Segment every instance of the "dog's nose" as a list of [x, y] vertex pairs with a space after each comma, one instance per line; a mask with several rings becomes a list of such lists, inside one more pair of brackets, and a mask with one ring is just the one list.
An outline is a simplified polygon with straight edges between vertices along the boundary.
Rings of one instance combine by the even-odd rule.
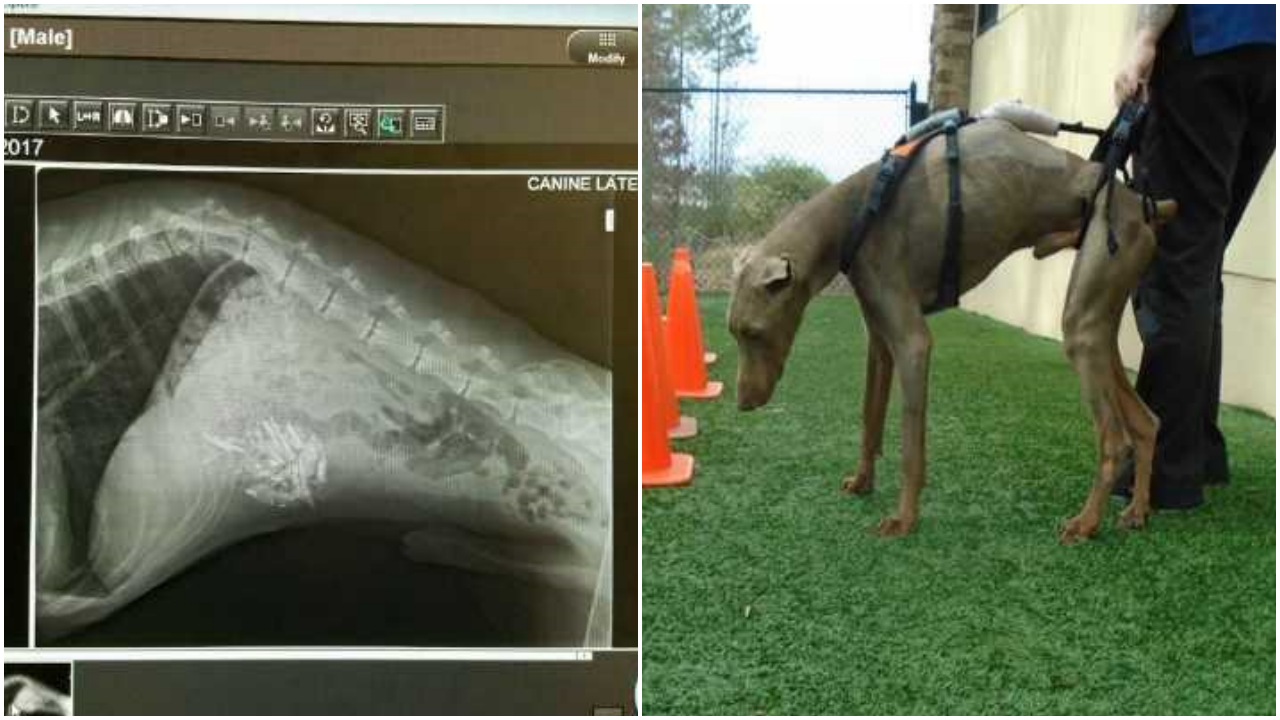
[[740, 411], [750, 411], [755, 409], [760, 406], [760, 403], [742, 394], [739, 394], [737, 404]]

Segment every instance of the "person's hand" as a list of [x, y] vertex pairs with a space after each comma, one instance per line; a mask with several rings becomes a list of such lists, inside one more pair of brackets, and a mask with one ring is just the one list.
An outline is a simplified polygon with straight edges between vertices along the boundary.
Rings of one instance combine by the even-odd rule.
[[1115, 105], [1120, 106], [1127, 100], [1136, 96], [1144, 102], [1148, 100], [1148, 83], [1156, 57], [1158, 35], [1148, 32], [1140, 32], [1135, 38], [1127, 59], [1122, 65], [1115, 78], [1113, 88]]

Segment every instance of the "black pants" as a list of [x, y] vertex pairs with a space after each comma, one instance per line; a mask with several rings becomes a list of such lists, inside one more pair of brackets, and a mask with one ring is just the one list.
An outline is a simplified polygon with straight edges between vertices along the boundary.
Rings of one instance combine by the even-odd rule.
[[1159, 232], [1157, 254], [1134, 295], [1134, 310], [1144, 348], [1136, 390], [1161, 420], [1154, 465], [1153, 500], [1157, 507], [1195, 507], [1203, 502], [1202, 484], [1228, 481], [1226, 446], [1218, 426], [1222, 341], [1222, 267], [1225, 250], [1275, 147], [1275, 46], [1245, 46], [1202, 57], [1193, 56], [1183, 12], [1163, 35], [1151, 81], [1151, 110], [1139, 157], [1139, 177], [1154, 197], [1177, 199], [1178, 216]]

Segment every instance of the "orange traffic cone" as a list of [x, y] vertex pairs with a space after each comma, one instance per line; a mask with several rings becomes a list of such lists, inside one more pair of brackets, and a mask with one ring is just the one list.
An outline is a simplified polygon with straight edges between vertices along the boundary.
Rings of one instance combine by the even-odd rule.
[[[688, 263], [692, 272], [692, 255], [691, 250], [687, 247], [682, 246], [675, 249], [673, 258], [673, 262], [683, 262]], [[707, 366], [713, 365], [718, 358], [716, 353], [709, 351], [704, 351], [704, 364]], [[703, 339], [701, 320], [699, 315], [698, 328], [698, 333], [699, 341], [701, 344]], [[696, 271], [693, 271], [693, 275], [696, 281]]]
[[689, 454], [672, 453], [668, 441], [666, 424], [662, 416], [658, 375], [661, 362], [657, 355], [654, 340], [657, 334], [648, 330], [651, 326], [646, 326], [643, 360], [642, 405], [642, 487], [647, 488], [687, 485], [692, 481], [694, 458]]
[[665, 341], [665, 322], [660, 315], [660, 302], [658, 295], [656, 273], [652, 265], [646, 262], [642, 267], [643, 314], [642, 319], [642, 343], [653, 343], [657, 360], [656, 372], [658, 384], [657, 402], [661, 411], [659, 416], [668, 428], [668, 437], [675, 439], [689, 438], [697, 434], [696, 418], [681, 416], [667, 360], [668, 356]]
[[669, 286], [667, 325], [667, 349], [676, 396], [680, 398], [703, 399], [713, 399], [719, 396], [723, 390], [723, 383], [708, 380], [706, 369], [705, 356], [701, 334], [701, 324], [697, 302], [692, 266], [689, 262], [676, 259], [672, 264]]

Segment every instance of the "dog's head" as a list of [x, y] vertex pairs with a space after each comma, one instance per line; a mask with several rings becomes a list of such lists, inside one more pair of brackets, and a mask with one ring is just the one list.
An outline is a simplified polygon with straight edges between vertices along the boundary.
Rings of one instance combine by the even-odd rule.
[[764, 249], [746, 248], [736, 259], [734, 265], [734, 288], [728, 315], [728, 326], [738, 345], [739, 359], [737, 382], [738, 407], [742, 410], [751, 410], [766, 404], [771, 397], [782, 372], [801, 320], [808, 296], [798, 276], [796, 262], [786, 253], [774, 254]]

